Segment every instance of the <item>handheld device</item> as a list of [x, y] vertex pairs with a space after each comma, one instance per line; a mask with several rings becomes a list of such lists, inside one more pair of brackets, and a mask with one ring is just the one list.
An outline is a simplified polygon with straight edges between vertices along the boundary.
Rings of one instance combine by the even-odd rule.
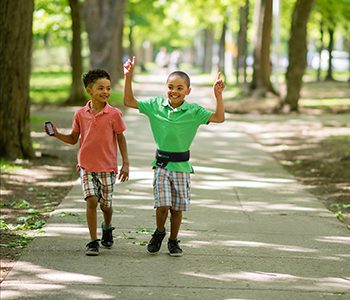
[[50, 136], [54, 136], [55, 134], [52, 123], [50, 121], [46, 121], [48, 122], [45, 122], [45, 126], [46, 130]]

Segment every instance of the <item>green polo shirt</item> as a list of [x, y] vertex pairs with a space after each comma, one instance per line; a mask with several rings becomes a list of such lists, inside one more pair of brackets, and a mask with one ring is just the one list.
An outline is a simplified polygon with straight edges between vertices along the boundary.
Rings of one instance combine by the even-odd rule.
[[[183, 104], [175, 109], [171, 107], [167, 99], [160, 97], [156, 97], [150, 99], [138, 101], [138, 107], [140, 112], [146, 115], [149, 119], [154, 139], [158, 149], [163, 151], [174, 152], [184, 152], [189, 150], [197, 131], [198, 127], [203, 124], [207, 124], [212, 113], [204, 108], [196, 104], [184, 101]], [[193, 169], [189, 161], [185, 162], [169, 162], [165, 169], [182, 172], [193, 172]], [[156, 167], [155, 160], [154, 160], [151, 166]]]

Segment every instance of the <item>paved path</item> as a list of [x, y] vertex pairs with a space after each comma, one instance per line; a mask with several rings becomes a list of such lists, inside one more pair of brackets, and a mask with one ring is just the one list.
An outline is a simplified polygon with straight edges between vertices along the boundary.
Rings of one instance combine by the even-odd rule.
[[[56, 210], [45, 228], [46, 233], [34, 240], [1, 286], [1, 299], [185, 299], [269, 299], [350, 299], [350, 242], [349, 231], [309, 193], [248, 135], [242, 131], [234, 120], [201, 127], [192, 149], [192, 160], [196, 173], [192, 177], [192, 200], [191, 211], [185, 214], [180, 236], [184, 256], [180, 258], [169, 257], [165, 243], [157, 256], [147, 255], [145, 245], [154, 229], [154, 216], [152, 190], [152, 172], [149, 165], [155, 149], [146, 118], [135, 111], [129, 111], [124, 115], [128, 126], [127, 137], [132, 166], [130, 182], [123, 184], [117, 184], [114, 204], [115, 246], [112, 250], [102, 249], [99, 257], [88, 257], [84, 255], [84, 246], [87, 242], [88, 232], [85, 222], [85, 211], [78, 182]], [[194, 87], [192, 96], [200, 95], [204, 105], [209, 105], [207, 91]], [[149, 89], [138, 93], [144, 95], [157, 90], [160, 86], [148, 85]]]

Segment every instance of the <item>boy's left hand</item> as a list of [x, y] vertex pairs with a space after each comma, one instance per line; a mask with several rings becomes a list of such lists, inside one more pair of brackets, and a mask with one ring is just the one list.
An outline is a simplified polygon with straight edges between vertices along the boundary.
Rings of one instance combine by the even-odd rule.
[[123, 66], [124, 76], [132, 76], [135, 64], [135, 56], [133, 56], [131, 60], [129, 59], [125, 62]]
[[118, 175], [118, 180], [120, 180], [122, 182], [128, 181], [129, 177], [129, 165], [127, 164], [123, 164]]
[[225, 86], [223, 80], [221, 78], [221, 74], [219, 71], [215, 82], [213, 88], [214, 86], [214, 91], [215, 95], [222, 94], [223, 89], [224, 91]]

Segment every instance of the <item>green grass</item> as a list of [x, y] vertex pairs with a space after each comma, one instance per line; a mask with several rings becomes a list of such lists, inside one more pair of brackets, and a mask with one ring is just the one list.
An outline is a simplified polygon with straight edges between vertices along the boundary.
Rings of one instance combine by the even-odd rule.
[[20, 169], [23, 167], [20, 165], [11, 163], [6, 160], [2, 159], [0, 161], [0, 170], [3, 171], [9, 171], [15, 169]]
[[[71, 81], [71, 73], [65, 70], [61, 70], [39, 70], [35, 71], [31, 74], [30, 85], [30, 96], [32, 104], [48, 104], [63, 105], [69, 96]], [[113, 90], [111, 94], [110, 101], [108, 101], [112, 104], [116, 104], [122, 102], [122, 92], [117, 91]], [[86, 97], [88, 100], [88, 96], [86, 93]], [[38, 120], [31, 120], [35, 122]]]

